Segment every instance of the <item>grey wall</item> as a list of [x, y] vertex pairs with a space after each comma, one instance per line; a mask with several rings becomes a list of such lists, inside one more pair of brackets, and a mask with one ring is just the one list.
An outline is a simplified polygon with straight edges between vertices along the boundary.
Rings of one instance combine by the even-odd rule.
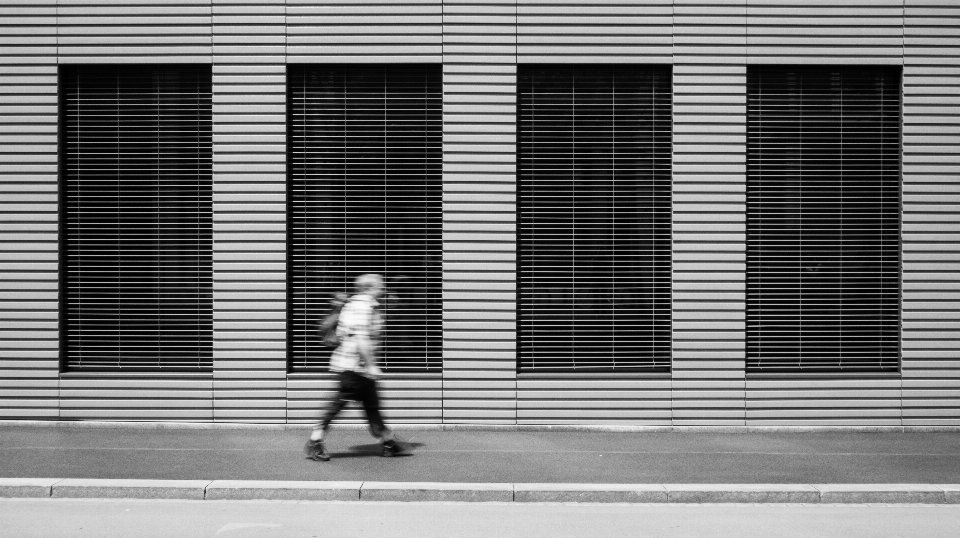
[[[444, 71], [444, 365], [443, 374], [394, 376], [385, 381], [388, 418], [395, 422], [430, 423], [716, 425], [960, 425], [960, 148], [960, 7], [948, 0], [843, 0], [457, 1], [172, 0], [168, 1], [13, 0], [0, 6], [0, 419], [58, 419], [307, 422], [333, 386], [327, 376], [285, 373], [285, 64], [308, 62], [442, 62]], [[515, 369], [515, 91], [517, 63], [588, 62], [670, 64], [674, 71], [674, 372], [665, 376], [518, 376]], [[745, 81], [748, 64], [899, 64], [904, 67], [903, 369], [895, 376], [749, 377], [744, 375]], [[212, 64], [214, 76], [215, 284], [215, 372], [211, 375], [103, 375], [58, 373], [57, 230], [57, 68], [58, 64], [151, 62]]]

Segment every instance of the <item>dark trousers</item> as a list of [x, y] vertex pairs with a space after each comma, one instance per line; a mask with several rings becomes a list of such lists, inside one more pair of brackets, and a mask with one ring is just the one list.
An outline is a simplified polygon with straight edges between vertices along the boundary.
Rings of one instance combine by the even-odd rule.
[[330, 401], [322, 414], [321, 421], [314, 427], [326, 431], [333, 420], [346, 405], [350, 401], [358, 401], [362, 403], [369, 425], [370, 432], [374, 437], [381, 438], [389, 430], [384, 424], [380, 411], [380, 405], [376, 381], [353, 372], [345, 371], [337, 373], [339, 388], [338, 394]]

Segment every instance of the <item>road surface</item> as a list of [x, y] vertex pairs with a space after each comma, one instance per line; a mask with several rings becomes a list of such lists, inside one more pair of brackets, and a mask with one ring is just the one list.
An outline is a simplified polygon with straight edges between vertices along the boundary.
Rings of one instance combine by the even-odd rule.
[[914, 505], [712, 504], [690, 505], [643, 504], [580, 504], [352, 502], [116, 500], [97, 499], [0, 499], [0, 537], [102, 537], [106, 538], [197, 537], [233, 538], [409, 536], [419, 538], [536, 538], [641, 537], [675, 538], [711, 537], [726, 538], [808, 538], [815, 537], [860, 538], [957, 538], [960, 534], [960, 505]]

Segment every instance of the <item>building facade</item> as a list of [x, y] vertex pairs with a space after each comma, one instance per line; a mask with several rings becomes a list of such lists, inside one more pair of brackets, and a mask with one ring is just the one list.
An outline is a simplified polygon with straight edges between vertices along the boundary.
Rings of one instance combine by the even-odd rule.
[[327, 296], [361, 271], [385, 272], [398, 298], [384, 390], [386, 419], [397, 424], [700, 426], [960, 426], [960, 6], [947, 0], [789, 1], [761, 0], [534, 1], [522, 0], [168, 0], [13, 0], [0, 10], [0, 419], [310, 423], [334, 385], [309, 334]]

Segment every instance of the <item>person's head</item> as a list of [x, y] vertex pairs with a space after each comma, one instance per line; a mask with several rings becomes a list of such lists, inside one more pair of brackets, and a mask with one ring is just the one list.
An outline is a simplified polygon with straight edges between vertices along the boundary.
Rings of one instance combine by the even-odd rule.
[[364, 294], [376, 298], [383, 294], [384, 289], [383, 280], [381, 276], [377, 274], [362, 274], [355, 281], [355, 289], [357, 294]]

